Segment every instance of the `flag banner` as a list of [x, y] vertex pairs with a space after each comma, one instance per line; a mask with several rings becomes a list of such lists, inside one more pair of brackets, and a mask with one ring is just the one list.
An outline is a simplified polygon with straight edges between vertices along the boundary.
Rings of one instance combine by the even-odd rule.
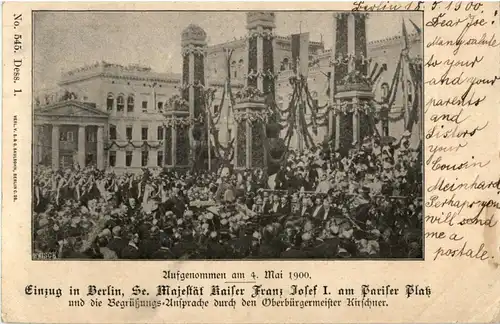
[[299, 34], [292, 34], [292, 64], [294, 72], [307, 76], [308, 75], [309, 55], [309, 33], [303, 33]]

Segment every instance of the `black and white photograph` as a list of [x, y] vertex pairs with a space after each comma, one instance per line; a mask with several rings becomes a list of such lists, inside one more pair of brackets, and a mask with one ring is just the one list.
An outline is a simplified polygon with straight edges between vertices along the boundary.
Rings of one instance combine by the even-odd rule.
[[309, 260], [424, 260], [423, 191], [424, 168], [423, 135], [423, 13], [418, 11], [369, 12], [326, 11], [33, 11], [33, 52], [32, 223], [32, 260], [41, 260]]

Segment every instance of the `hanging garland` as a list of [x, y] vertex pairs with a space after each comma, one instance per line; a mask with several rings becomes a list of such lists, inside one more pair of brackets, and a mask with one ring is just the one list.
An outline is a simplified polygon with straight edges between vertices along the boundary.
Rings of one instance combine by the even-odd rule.
[[257, 88], [252, 86], [247, 86], [241, 90], [236, 93], [235, 98], [236, 98], [238, 102], [249, 101], [262, 101], [264, 100], [264, 96], [262, 92]]
[[168, 99], [168, 105], [167, 109], [169, 110], [180, 111], [185, 111], [189, 109], [189, 106], [188, 101], [181, 97], [181, 96], [177, 94]]
[[236, 111], [238, 112], [235, 112], [234, 117], [235, 121], [239, 123], [245, 120], [249, 120], [252, 123], [259, 121], [263, 122], [267, 122], [268, 118], [268, 112], [247, 111], [240, 112]]
[[125, 144], [122, 145], [118, 144], [116, 140], [113, 140], [106, 148], [105, 146], [105, 150], [109, 150], [114, 147], [119, 148], [117, 149], [122, 149], [126, 148], [130, 146], [136, 149], [142, 148], [151, 149], [157, 149], [163, 146], [163, 141], [159, 141], [159, 145], [153, 145], [151, 144], [147, 141], [142, 141], [141, 145], [137, 145], [132, 142], [132, 140], [128, 140]]
[[203, 116], [201, 115], [197, 117], [168, 117], [164, 122], [164, 126], [167, 127], [175, 126], [176, 127], [184, 127], [196, 125], [200, 124], [203, 120]]
[[266, 30], [260, 31], [254, 30], [250, 32], [249, 33], [247, 37], [249, 40], [256, 39], [259, 37], [261, 37], [266, 40], [272, 40], [274, 37], [273, 32], [270, 30]]
[[206, 50], [201, 46], [196, 46], [191, 44], [182, 48], [182, 55], [183, 57], [188, 56], [191, 54], [203, 56], [207, 55], [206, 54]]

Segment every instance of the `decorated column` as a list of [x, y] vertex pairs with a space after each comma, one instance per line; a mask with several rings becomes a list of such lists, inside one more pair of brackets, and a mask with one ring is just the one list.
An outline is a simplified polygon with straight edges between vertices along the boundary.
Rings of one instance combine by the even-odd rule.
[[189, 166], [189, 134], [191, 123], [189, 108], [187, 101], [178, 96], [174, 96], [170, 100], [165, 112], [166, 120], [164, 125], [165, 129], [165, 136], [164, 165], [167, 167], [179, 167], [183, 168]]
[[367, 13], [334, 13], [334, 43], [332, 64], [333, 87], [335, 91], [332, 99], [335, 103], [336, 132], [338, 136], [335, 137], [336, 148], [343, 147], [349, 147], [360, 144], [363, 138], [373, 133], [368, 119], [368, 104], [372, 99], [372, 86], [368, 76], [369, 61], [367, 57], [366, 26]]
[[259, 167], [264, 169], [267, 165], [267, 153], [264, 146], [264, 140], [266, 136], [267, 110], [264, 97], [270, 94], [274, 97], [274, 39], [273, 30], [275, 26], [275, 15], [271, 12], [248, 12], [247, 17], [247, 28], [248, 32], [247, 41], [248, 58], [247, 71], [245, 82], [246, 87], [237, 95], [237, 103], [235, 107], [236, 134], [235, 167], [241, 169]]
[[59, 169], [59, 139], [60, 141], [59, 126], [57, 125], [53, 125], [52, 128], [52, 166], [53, 170], [55, 170]]
[[96, 137], [97, 143], [97, 149], [96, 147], [97, 153], [97, 167], [99, 170], [103, 170], [105, 165], [104, 156], [104, 127], [102, 126], [98, 126], [97, 129], [97, 133]]
[[262, 168], [267, 167], [267, 155], [264, 146], [264, 137], [266, 133], [267, 114], [262, 113], [265, 108], [264, 99], [261, 95], [248, 93], [238, 99], [235, 108], [234, 118], [237, 124], [236, 131], [235, 169]]
[[86, 154], [85, 149], [86, 151], [86, 145], [85, 126], [83, 125], [79, 125], [78, 132], [78, 165], [82, 168], [86, 167], [85, 166], [85, 162]]
[[[205, 125], [204, 121], [203, 88], [205, 83], [204, 66], [206, 47], [206, 32], [200, 27], [191, 23], [182, 33], [181, 40], [183, 61], [182, 82], [182, 99], [188, 103], [189, 111], [189, 123], [187, 133], [184, 124], [175, 126], [175, 130], [176, 144], [175, 151], [177, 162], [182, 165], [185, 164], [183, 150], [189, 152], [190, 148], [191, 161], [194, 161], [195, 155], [199, 150], [206, 133], [204, 130]], [[188, 157], [188, 164], [190, 162]]]

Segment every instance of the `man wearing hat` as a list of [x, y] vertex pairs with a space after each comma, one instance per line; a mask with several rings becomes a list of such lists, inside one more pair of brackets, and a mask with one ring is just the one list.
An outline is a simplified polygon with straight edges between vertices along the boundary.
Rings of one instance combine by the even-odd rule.
[[161, 245], [159, 249], [153, 253], [151, 258], [154, 259], [161, 259], [166, 260], [171, 259], [175, 259], [175, 256], [172, 252], [169, 247], [170, 247], [171, 242], [166, 235], [162, 235], [162, 233], [160, 233], [160, 241]]
[[121, 253], [123, 249], [127, 246], [128, 243], [121, 236], [121, 227], [119, 226], [115, 226], [112, 230], [113, 237], [110, 241], [107, 246], [108, 248], [116, 253], [118, 257], [121, 257]]
[[315, 218], [316, 224], [321, 225], [323, 225], [329, 222], [334, 216], [334, 211], [332, 207], [331, 209], [331, 202], [329, 197], [325, 197], [323, 200], [323, 205], [320, 209]]
[[130, 234], [129, 236], [129, 240], [128, 244], [121, 252], [121, 258], [124, 259], [139, 259], [141, 255], [138, 245], [139, 241], [139, 236], [136, 232], [136, 234]]

